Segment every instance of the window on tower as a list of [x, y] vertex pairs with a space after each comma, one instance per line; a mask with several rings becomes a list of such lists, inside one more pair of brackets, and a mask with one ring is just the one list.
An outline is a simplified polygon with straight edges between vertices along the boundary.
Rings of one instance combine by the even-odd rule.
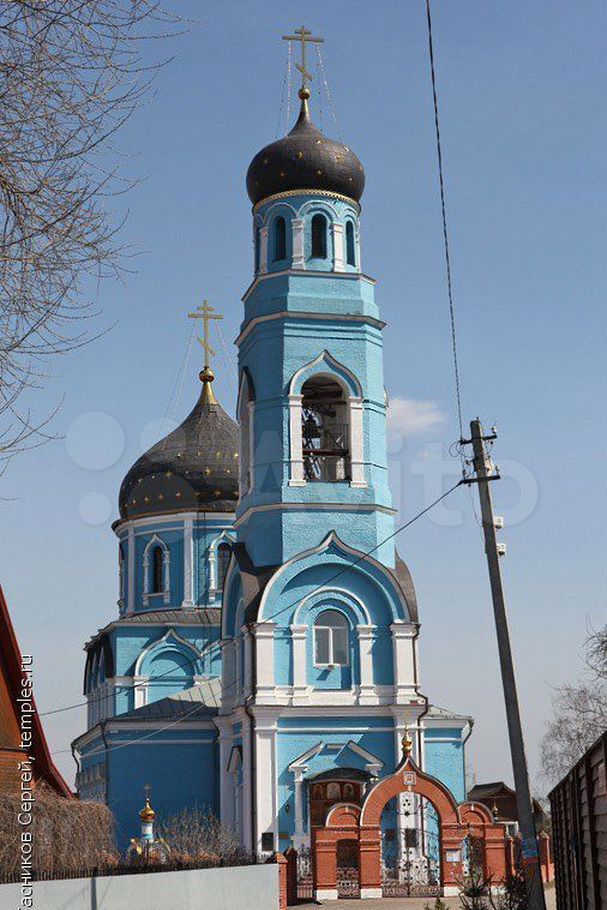
[[326, 610], [319, 614], [314, 623], [314, 644], [315, 664], [321, 666], [348, 666], [350, 648], [349, 643], [349, 625], [345, 616], [336, 610]]
[[153, 548], [152, 555], [152, 578], [151, 593], [160, 593], [164, 592], [164, 555], [162, 547], [158, 545]]
[[356, 265], [355, 246], [354, 226], [351, 220], [346, 223], [346, 254], [347, 264], [354, 266]]
[[311, 224], [311, 258], [323, 259], [327, 259], [327, 232], [328, 228], [327, 219], [323, 214], [318, 213], [313, 216]]
[[302, 443], [305, 481], [337, 482], [350, 480], [349, 432], [346, 402], [342, 387], [333, 379], [324, 375], [313, 377], [306, 381], [302, 388]]
[[231, 556], [231, 548], [230, 544], [226, 542], [222, 542], [217, 548], [217, 589], [222, 591], [227, 571]]
[[279, 261], [287, 259], [286, 242], [286, 222], [284, 217], [280, 216], [274, 220], [274, 261]]

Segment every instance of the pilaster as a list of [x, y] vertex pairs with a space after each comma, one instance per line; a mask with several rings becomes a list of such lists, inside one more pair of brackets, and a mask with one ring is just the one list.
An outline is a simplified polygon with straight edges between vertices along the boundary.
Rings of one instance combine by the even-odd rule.
[[184, 522], [184, 596], [182, 604], [182, 608], [190, 608], [194, 606], [194, 570], [193, 572], [194, 554], [193, 518], [186, 518]]
[[127, 544], [128, 559], [127, 578], [127, 613], [132, 613], [135, 609], [135, 570], [136, 566], [135, 539], [135, 535], [134, 528], [131, 523], [128, 529]]
[[260, 229], [260, 248], [259, 271], [260, 274], [267, 274], [268, 250], [268, 227], [265, 226]]
[[308, 704], [309, 696], [307, 681], [307, 639], [308, 627], [305, 625], [290, 625], [292, 648], [293, 674], [293, 704]]
[[333, 269], [337, 272], [345, 272], [344, 247], [344, 225], [336, 221], [333, 224]]
[[275, 623], [264, 622], [254, 628], [253, 634], [255, 639], [257, 686], [256, 699], [259, 704], [275, 704], [274, 644]]
[[[256, 708], [254, 732], [256, 761], [254, 769], [255, 781], [256, 826], [254, 850], [259, 854], [274, 852], [278, 841], [277, 818], [276, 744], [277, 724], [278, 714], [274, 711], [261, 711]], [[264, 851], [262, 844], [262, 834], [273, 834], [273, 845], [271, 851], [266, 847]]]
[[241, 626], [242, 646], [244, 651], [243, 660], [243, 671], [244, 678], [242, 682], [243, 697], [246, 699], [252, 694], [253, 652], [253, 640], [247, 625]]
[[417, 684], [415, 673], [414, 649], [417, 632], [415, 625], [411, 623], [394, 623], [389, 626], [392, 633], [394, 669], [394, 698], [396, 704], [407, 704], [416, 692]]
[[360, 704], [371, 704], [377, 701], [375, 693], [373, 675], [373, 644], [376, 626], [370, 625], [358, 625], [356, 629], [357, 633], [360, 664], [360, 693], [359, 700]]
[[302, 395], [294, 394], [288, 395], [289, 413], [289, 445], [290, 449], [289, 458], [290, 465], [289, 486], [305, 486], [303, 454], [302, 433], [301, 429], [302, 421]]
[[305, 269], [304, 243], [304, 219], [295, 218], [291, 221], [292, 231], [292, 269]]

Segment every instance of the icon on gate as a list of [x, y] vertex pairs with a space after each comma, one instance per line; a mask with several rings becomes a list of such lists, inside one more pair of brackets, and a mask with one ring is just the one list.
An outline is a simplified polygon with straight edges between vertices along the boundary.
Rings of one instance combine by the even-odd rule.
[[410, 789], [416, 785], [417, 780], [417, 776], [415, 772], [411, 771], [404, 771], [403, 774], [403, 781], [404, 785]]

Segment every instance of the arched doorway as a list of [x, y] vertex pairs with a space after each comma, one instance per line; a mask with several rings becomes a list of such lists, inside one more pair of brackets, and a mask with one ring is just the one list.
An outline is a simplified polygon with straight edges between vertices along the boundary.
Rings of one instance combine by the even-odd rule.
[[440, 861], [441, 851], [440, 825], [436, 811], [428, 800], [413, 793], [402, 793], [387, 802], [381, 814], [381, 858], [382, 892], [384, 897], [435, 897], [441, 893]]
[[[399, 865], [394, 875], [385, 875], [382, 863], [387, 848], [382, 844], [382, 813], [392, 800], [413, 796], [412, 811], [419, 813], [404, 826], [417, 833], [407, 835], [412, 851], [417, 851], [418, 866], [427, 869], [425, 886], [437, 894], [450, 895], [459, 893], [458, 882], [462, 879], [466, 841], [472, 836], [482, 841], [484, 872], [496, 882], [506, 880], [504, 827], [494, 823], [490, 813], [482, 807], [468, 803], [459, 806], [446, 786], [423, 772], [411, 758], [411, 742], [407, 738], [404, 742], [404, 758], [393, 774], [381, 780], [368, 791], [361, 808], [343, 803], [334, 805], [327, 814], [325, 826], [312, 830], [312, 843], [314, 874], [314, 897], [318, 900], [330, 900], [339, 897], [337, 864], [339, 843], [345, 841], [358, 841], [359, 898], [381, 898], [408, 879], [411, 886], [411, 873]], [[413, 864], [414, 853], [406, 853], [405, 864]], [[432, 824], [436, 824], [436, 840], [429, 839]], [[432, 869], [432, 852], [435, 847], [434, 873]]]

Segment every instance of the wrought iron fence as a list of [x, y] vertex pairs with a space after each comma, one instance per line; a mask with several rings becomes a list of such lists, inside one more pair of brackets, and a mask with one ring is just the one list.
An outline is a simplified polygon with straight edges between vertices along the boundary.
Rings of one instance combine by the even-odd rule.
[[297, 900], [313, 900], [313, 879], [312, 852], [309, 848], [302, 846], [297, 852]]

